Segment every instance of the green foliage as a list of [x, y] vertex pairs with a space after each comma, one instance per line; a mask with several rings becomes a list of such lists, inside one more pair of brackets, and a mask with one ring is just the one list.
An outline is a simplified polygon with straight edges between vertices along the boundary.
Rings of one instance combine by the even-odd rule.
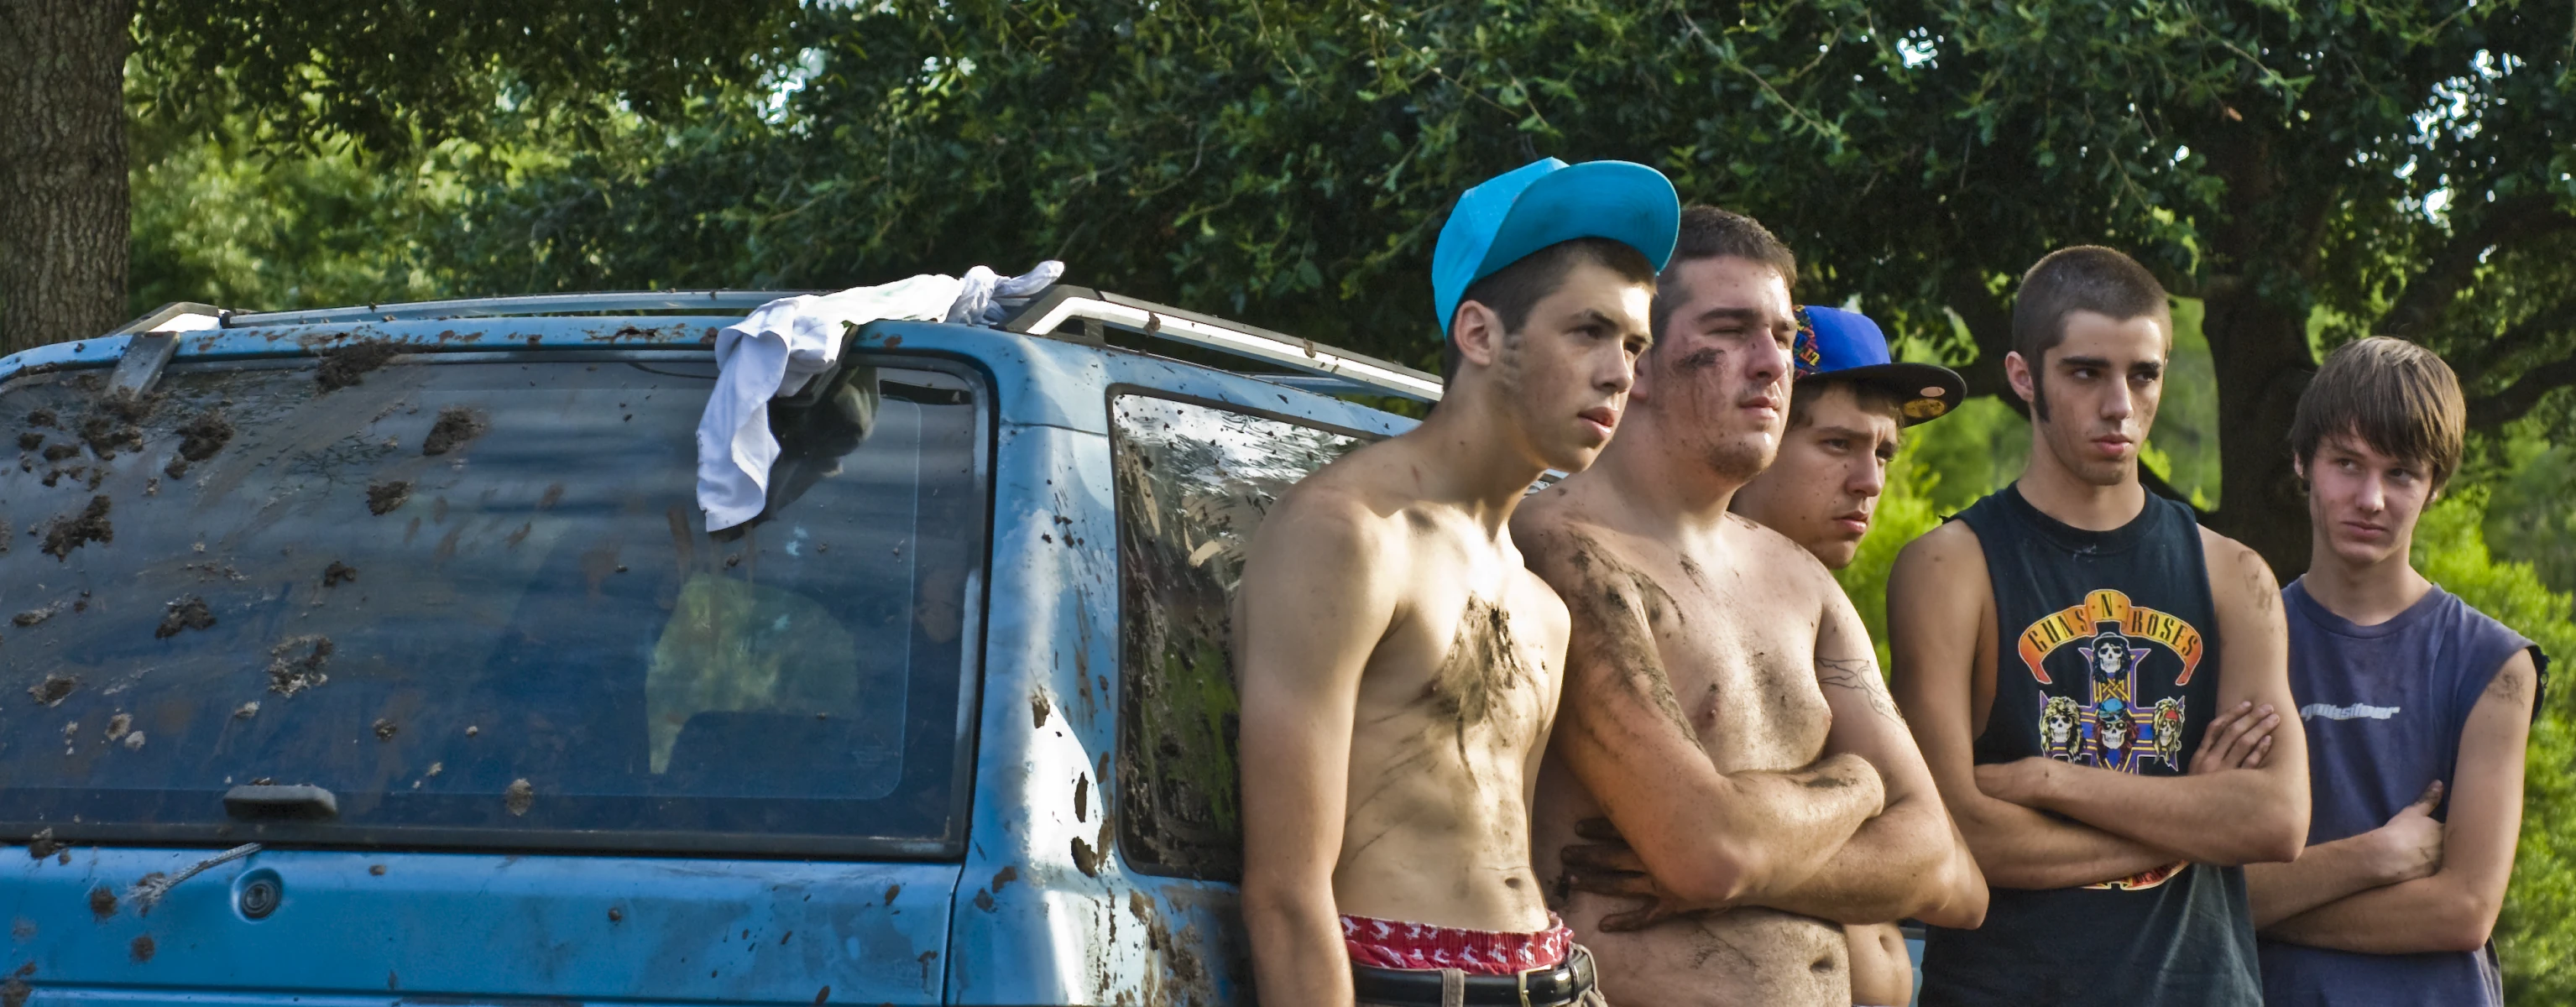
[[[2576, 706], [2561, 675], [2535, 726], [2526, 764], [2525, 811], [2515, 869], [2495, 938], [2506, 970], [2509, 1001], [2518, 1004], [2576, 1003], [2576, 909], [2576, 832], [2569, 823], [2576, 810]], [[2419, 571], [2466, 602], [2537, 642], [2547, 654], [2576, 655], [2576, 621], [2571, 621], [2571, 596], [2548, 589], [2529, 564], [2497, 561], [2480, 531], [2490, 497], [2484, 487], [2467, 487], [2428, 509], [2416, 531], [2413, 556]]]
[[2557, 592], [2576, 592], [2576, 444], [2549, 441], [2535, 422], [2519, 424], [2499, 447], [2501, 470], [2489, 476], [2492, 495], [2483, 526], [2484, 536], [2502, 558], [2530, 563], [2543, 582]]
[[793, 0], [154, 0], [139, 0], [133, 75], [154, 84], [133, 94], [148, 117], [213, 132], [239, 128], [267, 145], [327, 155], [345, 141], [375, 153], [412, 154], [457, 138], [479, 139], [533, 117], [589, 146], [599, 130], [630, 114], [650, 119], [680, 114], [697, 94], [752, 84], [784, 57], [775, 47], [800, 11]]
[[2217, 510], [2220, 502], [2219, 419], [2215, 365], [2203, 328], [2204, 306], [2198, 299], [2178, 298], [2173, 308], [2174, 342], [2161, 387], [2161, 400], [2150, 438], [2141, 447], [2141, 459], [2179, 494], [2204, 512]]
[[[2010, 278], [2047, 249], [2079, 241], [2120, 245], [2211, 306], [2247, 294], [2322, 349], [2369, 331], [2397, 331], [2438, 346], [2460, 371], [2486, 429], [2530, 411], [2418, 533], [2427, 574], [2564, 655], [2576, 562], [2576, 400], [2546, 394], [2576, 379], [2576, 148], [2575, 7], [2529, 0], [2437, 7], [2370, 0], [2331, 5], [2150, 0], [2118, 5], [1749, 0], [1724, 7], [1555, 0], [1101, 0], [511, 4], [391, 0], [336, 6], [304, 0], [144, 1], [137, 47], [136, 298], [272, 307], [438, 295], [685, 286], [836, 287], [985, 262], [1007, 271], [1056, 256], [1079, 282], [1227, 315], [1425, 366], [1435, 356], [1425, 264], [1448, 203], [1462, 187], [1538, 156], [1635, 159], [1666, 171], [1685, 197], [1753, 212], [1800, 252], [1805, 300], [1861, 300], [1908, 347], [1964, 367], [1980, 392], [2000, 387], [2000, 314]], [[2535, 737], [2521, 860], [2500, 933], [2515, 1003], [2576, 1003], [2576, 736], [2564, 685]], [[1883, 651], [1885, 569], [1902, 543], [2019, 474], [2030, 434], [2008, 405], [1987, 396], [1910, 433], [1859, 559], [1841, 575]], [[2152, 455], [2155, 471], [2206, 508], [2221, 502], [2218, 441], [2231, 432], [2264, 452], [2310, 347], [2284, 373], [2227, 371], [2227, 323], [2186, 298]]]
[[194, 301], [244, 309], [276, 309], [433, 298], [444, 292], [443, 279], [421, 241], [430, 220], [462, 192], [454, 172], [441, 172], [435, 159], [398, 172], [365, 167], [343, 144], [303, 156], [279, 156], [256, 151], [230, 137], [212, 138], [147, 128], [136, 131], [129, 303], [135, 315], [172, 301]]

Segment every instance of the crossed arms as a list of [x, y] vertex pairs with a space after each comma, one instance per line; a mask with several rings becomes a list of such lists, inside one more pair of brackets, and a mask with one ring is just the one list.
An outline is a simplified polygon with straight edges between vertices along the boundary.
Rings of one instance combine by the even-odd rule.
[[2520, 821], [2525, 748], [2536, 691], [2536, 664], [2527, 649], [2506, 659], [2472, 707], [2461, 734], [2447, 822], [2430, 817], [2446, 788], [2435, 780], [2422, 797], [2378, 829], [2309, 847], [2295, 863], [2255, 865], [2247, 871], [2254, 921], [2261, 934], [2274, 940], [2353, 952], [2386, 954], [2476, 950], [2490, 937], [2509, 880]]
[[1973, 765], [1973, 742], [1995, 689], [1996, 619], [1987, 570], [1976, 537], [1965, 525], [1953, 521], [1923, 536], [1903, 550], [1889, 578], [1889, 618], [1897, 703], [1906, 713], [1935, 783], [1988, 880], [1996, 886], [2027, 889], [2063, 888], [2121, 878], [2181, 861], [2231, 865], [2298, 857], [2308, 825], [2305, 741], [2298, 729], [2271, 732], [2268, 748], [2258, 741], [2267, 720], [2294, 708], [2287, 684], [2285, 627], [2276, 582], [2260, 558], [2238, 543], [2204, 531], [2202, 537], [2223, 651], [2219, 656], [2219, 704], [2229, 723], [2212, 722], [2188, 777], [2145, 777], [2037, 758], [1990, 766]]
[[1652, 899], [1645, 909], [1603, 919], [1605, 930], [1636, 929], [1686, 911], [1756, 905], [1847, 923], [1877, 923], [1913, 916], [1971, 927], [1983, 918], [1986, 892], [1880, 682], [1865, 631], [1839, 590], [1830, 590], [1816, 649], [1819, 681], [1834, 716], [1822, 759], [1800, 770], [1720, 773], [1676, 699], [1656, 643], [1655, 613], [1671, 609], [1671, 598], [1644, 576], [1581, 559], [1604, 551], [1580, 532], [1551, 524], [1521, 536], [1531, 566], [1567, 600], [1573, 617], [1566, 686], [1554, 751], [1603, 807], [1616, 830], [1578, 829], [1588, 838], [1617, 842], [1567, 848], [1565, 869], [1574, 888]]

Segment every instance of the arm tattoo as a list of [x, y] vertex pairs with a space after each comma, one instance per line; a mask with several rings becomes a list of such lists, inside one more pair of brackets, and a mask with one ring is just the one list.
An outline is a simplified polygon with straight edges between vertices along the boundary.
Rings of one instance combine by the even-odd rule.
[[1820, 684], [1859, 691], [1873, 710], [1903, 725], [1904, 719], [1893, 703], [1870, 663], [1864, 660], [1817, 657], [1816, 662]]

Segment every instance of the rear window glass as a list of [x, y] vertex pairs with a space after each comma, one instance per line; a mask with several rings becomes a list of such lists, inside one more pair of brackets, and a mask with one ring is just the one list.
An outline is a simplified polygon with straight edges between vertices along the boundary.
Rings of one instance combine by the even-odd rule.
[[1240, 782], [1236, 759], [1239, 703], [1230, 662], [1230, 606], [1245, 548], [1262, 517], [1282, 493], [1305, 476], [1367, 442], [1363, 437], [1220, 407], [1131, 394], [1113, 400], [1121, 592], [1122, 676], [1119, 774], [1121, 847], [1131, 865], [1148, 873], [1237, 881], [1241, 872]]
[[[0, 434], [19, 441], [18, 464], [0, 467], [0, 512], [12, 525], [0, 573], [0, 820], [17, 833], [115, 841], [238, 838], [332, 843], [806, 852], [944, 853], [962, 832], [960, 706], [971, 660], [985, 546], [984, 405], [972, 373], [926, 362], [854, 361], [813, 404], [772, 406], [781, 453], [766, 514], [749, 528], [710, 538], [695, 502], [695, 427], [716, 373], [705, 354], [342, 354], [330, 360], [174, 366], [140, 407], [100, 393], [104, 371], [30, 376], [0, 392]], [[337, 799], [336, 819], [289, 821], [278, 808], [226, 810], [227, 790], [260, 783], [319, 785]]]

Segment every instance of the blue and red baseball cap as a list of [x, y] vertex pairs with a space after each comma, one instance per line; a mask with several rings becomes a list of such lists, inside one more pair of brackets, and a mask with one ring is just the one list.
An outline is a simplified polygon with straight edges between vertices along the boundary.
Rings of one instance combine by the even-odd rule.
[[1640, 251], [1656, 271], [1664, 269], [1677, 242], [1681, 206], [1671, 182], [1653, 168], [1629, 162], [1605, 160], [1571, 164], [1550, 156], [1485, 181], [1462, 194], [1440, 234], [1435, 249], [1433, 271], [1436, 315], [1444, 341], [1448, 336], [1456, 307], [1471, 284], [1541, 249], [1568, 240], [1595, 237], [1620, 241]]
[[1791, 351], [1798, 378], [1825, 377], [1857, 381], [1888, 392], [1898, 402], [1903, 425], [1909, 426], [1945, 415], [1965, 400], [1964, 380], [1953, 370], [1939, 365], [1893, 361], [1883, 331], [1873, 320], [1859, 313], [1830, 307], [1800, 306], [1794, 311], [1798, 332]]

